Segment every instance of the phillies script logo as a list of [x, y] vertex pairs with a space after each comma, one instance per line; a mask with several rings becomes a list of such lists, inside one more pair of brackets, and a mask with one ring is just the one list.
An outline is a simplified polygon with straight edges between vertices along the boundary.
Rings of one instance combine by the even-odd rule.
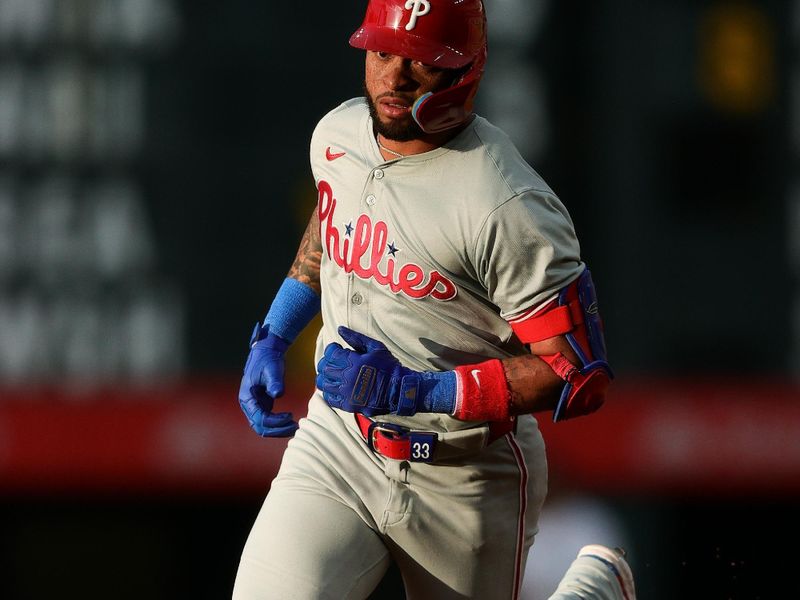
[[[352, 273], [364, 280], [372, 279], [382, 286], [387, 286], [395, 294], [402, 293], [413, 299], [419, 299], [429, 296], [438, 300], [445, 301], [453, 299], [457, 293], [457, 289], [453, 282], [434, 269], [427, 277], [420, 265], [408, 262], [398, 268], [395, 256], [399, 249], [395, 247], [394, 242], [389, 242], [388, 227], [384, 221], [373, 222], [367, 214], [360, 214], [354, 227], [351, 223], [345, 225], [343, 237], [333, 222], [337, 201], [333, 196], [332, 188], [326, 181], [321, 180], [318, 187], [319, 197], [318, 209], [323, 243], [330, 258], [347, 273]], [[387, 255], [385, 267], [381, 268], [380, 264]]]

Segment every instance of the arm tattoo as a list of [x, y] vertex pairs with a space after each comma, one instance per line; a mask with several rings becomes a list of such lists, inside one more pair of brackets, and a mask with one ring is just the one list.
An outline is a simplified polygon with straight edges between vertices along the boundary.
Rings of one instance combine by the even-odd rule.
[[317, 295], [321, 295], [320, 272], [320, 266], [322, 254], [322, 247], [320, 237], [320, 224], [317, 210], [315, 208], [301, 241], [294, 261], [287, 276], [297, 280], [311, 287]]

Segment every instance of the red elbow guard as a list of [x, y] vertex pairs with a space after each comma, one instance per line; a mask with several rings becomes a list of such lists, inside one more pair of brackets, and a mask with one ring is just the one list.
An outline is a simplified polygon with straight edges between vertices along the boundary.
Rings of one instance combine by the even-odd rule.
[[457, 419], [469, 421], [504, 421], [510, 418], [510, 395], [504, 369], [500, 360], [493, 359], [482, 363], [462, 366], [454, 368], [457, 384], [455, 408], [453, 415]]
[[589, 414], [599, 409], [604, 402], [606, 393], [612, 378], [612, 374], [605, 361], [596, 361], [580, 369], [560, 353], [555, 355], [539, 356], [566, 382], [554, 413], [553, 420], [558, 421]]
[[537, 312], [528, 313], [509, 322], [518, 338], [524, 343], [533, 343], [563, 334], [580, 360], [580, 366], [573, 364], [562, 353], [541, 357], [566, 382], [553, 416], [555, 421], [586, 415], [600, 408], [613, 375], [607, 361], [603, 325], [599, 314], [596, 294], [590, 272], [585, 268], [580, 276], [560, 292], [558, 298]]

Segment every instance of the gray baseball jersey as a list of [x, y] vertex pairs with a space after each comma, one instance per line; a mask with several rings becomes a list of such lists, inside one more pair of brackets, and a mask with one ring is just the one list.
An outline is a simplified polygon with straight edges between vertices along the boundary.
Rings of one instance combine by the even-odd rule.
[[[480, 117], [444, 146], [429, 152], [386, 162], [380, 154], [364, 98], [347, 101], [322, 119], [311, 140], [311, 164], [318, 190], [323, 257], [321, 266], [323, 327], [318, 338], [317, 361], [329, 342], [343, 343], [335, 331], [341, 324], [380, 340], [405, 366], [419, 370], [448, 370], [457, 366], [525, 353], [506, 321], [551, 297], [579, 275], [583, 267], [571, 219], [563, 205], [539, 175], [522, 159], [505, 134]], [[441, 432], [475, 426], [440, 414], [420, 414], [410, 419], [394, 417], [387, 420]]]
[[[319, 194], [323, 328], [318, 337], [317, 361], [328, 343], [339, 341], [337, 326], [344, 325], [382, 341], [404, 365], [419, 370], [437, 370], [525, 353], [506, 321], [542, 303], [578, 276], [583, 267], [571, 221], [561, 202], [500, 131], [478, 116], [447, 144], [429, 152], [388, 161], [381, 156], [364, 99], [345, 102], [321, 120], [311, 140], [311, 163]], [[369, 449], [352, 414], [328, 407], [318, 390], [309, 402], [309, 412], [286, 449], [280, 470], [244, 548], [234, 591], [234, 598], [364, 598], [375, 586], [392, 559], [400, 566], [409, 598], [517, 598], [525, 562], [548, 486], [544, 443], [533, 416], [519, 417], [516, 430], [487, 445], [488, 427], [439, 414], [380, 418], [439, 435], [433, 463], [391, 460]]]

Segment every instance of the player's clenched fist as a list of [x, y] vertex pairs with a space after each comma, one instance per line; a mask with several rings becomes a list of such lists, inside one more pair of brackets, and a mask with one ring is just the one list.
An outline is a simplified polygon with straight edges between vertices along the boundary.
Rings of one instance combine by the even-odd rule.
[[328, 404], [346, 411], [362, 413], [368, 416], [392, 413], [402, 415], [412, 415], [418, 412], [451, 412], [454, 403], [456, 382], [453, 372], [418, 372], [402, 366], [382, 342], [345, 327], [338, 327], [338, 333], [354, 350], [347, 349], [336, 343], [329, 344], [318, 364], [316, 384]]
[[250, 341], [250, 350], [239, 391], [239, 400], [241, 407], [251, 426], [261, 437], [287, 437], [293, 435], [298, 426], [293, 420], [290, 412], [272, 413], [274, 399], [283, 395], [285, 362], [283, 357], [290, 343], [269, 331], [269, 325], [263, 326], [257, 323]]

